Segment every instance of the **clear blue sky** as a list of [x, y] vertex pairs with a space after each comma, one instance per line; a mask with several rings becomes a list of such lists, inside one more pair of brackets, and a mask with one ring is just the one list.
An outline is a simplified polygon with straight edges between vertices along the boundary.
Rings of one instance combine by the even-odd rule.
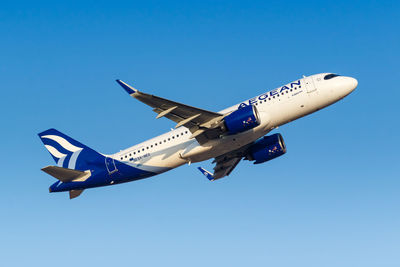
[[[400, 266], [400, 214], [399, 119], [400, 1], [342, 1], [128, 1], [4, 1], [0, 10], [1, 150], [2, 172], [0, 202], [0, 260], [2, 266], [301, 266], [307, 267], [335, 266]], [[145, 91], [199, 107], [216, 111], [306, 75], [331, 71], [359, 79], [359, 88], [344, 100], [324, 110], [280, 128], [288, 147], [288, 154], [271, 162], [255, 166], [243, 161], [228, 178], [211, 183], [195, 169], [200, 163], [182, 167], [153, 178], [121, 185], [84, 191], [82, 197], [69, 201], [66, 193], [48, 194], [48, 186], [55, 181], [39, 169], [54, 162], [37, 137], [37, 132], [54, 127], [103, 153], [112, 153], [162, 133], [174, 125], [166, 119], [157, 120], [150, 108], [130, 98], [113, 80], [120, 78]], [[211, 169], [211, 162], [200, 164]]]

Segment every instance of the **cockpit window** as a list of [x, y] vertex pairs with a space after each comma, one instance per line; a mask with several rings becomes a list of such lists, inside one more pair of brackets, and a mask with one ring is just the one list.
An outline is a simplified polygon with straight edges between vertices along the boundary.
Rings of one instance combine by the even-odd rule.
[[336, 74], [329, 74], [325, 76], [324, 75], [324, 80], [328, 80], [341, 75]]

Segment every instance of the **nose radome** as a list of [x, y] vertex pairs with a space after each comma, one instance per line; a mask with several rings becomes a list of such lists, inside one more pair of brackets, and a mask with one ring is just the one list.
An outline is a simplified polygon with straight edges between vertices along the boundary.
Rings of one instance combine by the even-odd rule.
[[358, 83], [357, 79], [351, 77], [347, 77], [348, 82], [349, 86], [349, 89], [351, 93], [358, 85]]

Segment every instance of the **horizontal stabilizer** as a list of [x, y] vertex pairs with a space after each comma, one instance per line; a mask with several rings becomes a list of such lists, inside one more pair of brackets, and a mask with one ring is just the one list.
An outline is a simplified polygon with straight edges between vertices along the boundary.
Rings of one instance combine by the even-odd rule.
[[76, 198], [76, 197], [80, 196], [80, 194], [85, 190], [71, 190], [70, 189], [69, 194], [70, 199]]
[[42, 172], [43, 171], [61, 181], [62, 182], [80, 181], [84, 181], [91, 176], [91, 172], [89, 171], [82, 171], [54, 166], [49, 166], [42, 168]]

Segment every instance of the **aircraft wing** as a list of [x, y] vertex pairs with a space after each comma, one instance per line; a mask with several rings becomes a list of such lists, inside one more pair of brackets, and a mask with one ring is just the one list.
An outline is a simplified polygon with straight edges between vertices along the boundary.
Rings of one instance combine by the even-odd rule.
[[213, 174], [201, 167], [198, 167], [199, 170], [211, 181], [219, 179], [229, 175], [238, 164], [240, 162], [241, 158], [242, 157], [237, 157], [229, 159], [217, 161], [216, 163], [217, 163], [215, 167], [214, 168], [214, 172]]
[[249, 145], [247, 145], [239, 149], [222, 155], [215, 158], [212, 163], [216, 163], [213, 174], [210, 172], [201, 167], [197, 168], [211, 181], [219, 179], [229, 175], [234, 169], [245, 155], [246, 154], [244, 154], [247, 149]]
[[198, 167], [201, 173], [207, 177], [211, 181], [213, 181], [230, 175], [230, 174], [242, 159], [248, 160], [247, 155], [248, 157], [248, 149], [252, 146], [253, 142], [239, 148], [235, 150], [221, 155], [215, 158], [212, 163], [216, 163], [214, 170], [214, 174], [201, 167]]
[[195, 138], [199, 140], [198, 136], [208, 133], [208, 139], [218, 136], [218, 131], [216, 128], [223, 118], [223, 114], [218, 113], [201, 109], [176, 102], [156, 96], [141, 92], [131, 86], [120, 80], [116, 80], [125, 90], [128, 94], [142, 102], [152, 107], [154, 112], [158, 114], [156, 118], [165, 117], [177, 123], [175, 128], [182, 126], [188, 127], [192, 134], [191, 138]]

